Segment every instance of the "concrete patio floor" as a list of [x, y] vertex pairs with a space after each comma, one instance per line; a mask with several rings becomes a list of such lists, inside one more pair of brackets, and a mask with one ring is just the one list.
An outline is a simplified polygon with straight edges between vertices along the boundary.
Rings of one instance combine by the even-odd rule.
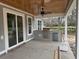
[[[20, 47], [14, 49], [7, 54], [0, 56], [0, 59], [54, 59], [53, 55], [54, 57], [54, 50], [58, 48], [56, 47], [62, 43], [58, 42], [60, 43], [56, 42], [52, 42], [42, 41], [40, 41], [33, 40], [29, 42], [20, 46]], [[70, 51], [70, 48], [68, 52], [62, 52], [61, 58], [64, 59], [75, 59], [73, 55], [71, 49]]]

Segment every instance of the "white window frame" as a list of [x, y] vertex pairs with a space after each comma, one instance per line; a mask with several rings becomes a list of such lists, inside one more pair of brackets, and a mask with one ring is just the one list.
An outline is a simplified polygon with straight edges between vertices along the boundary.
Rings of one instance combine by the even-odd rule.
[[[5, 48], [7, 54], [8, 50], [10, 50], [24, 43], [26, 39], [25, 28], [25, 15], [22, 13], [8, 8], [3, 8], [3, 13], [4, 17], [3, 15], [4, 19], [3, 18], [4, 26], [4, 30], [5, 42]], [[15, 45], [11, 47], [9, 47], [8, 34], [7, 36], [8, 32], [7, 19], [7, 13], [9, 13], [13, 14], [17, 16], [18, 14], [18, 16], [22, 16], [23, 20], [23, 42], [19, 43], [18, 43]], [[18, 37], [17, 37], [17, 41], [18, 41]], [[19, 27], [15, 28], [18, 29], [18, 28]], [[17, 36], [18, 36], [19, 35], [15, 35]], [[17, 25], [17, 22], [16, 23]]]
[[[38, 30], [42, 30], [42, 25], [42, 21], [40, 20], [38, 20], [38, 25]], [[41, 24], [39, 24], [39, 22], [41, 22]], [[39, 25], [41, 26], [40, 28]]]
[[[33, 20], [32, 16], [27, 16], [27, 34], [30, 35], [34, 34], [33, 33]], [[29, 29], [28, 18], [31, 18], [31, 25], [32, 23], [31, 28], [31, 33], [29, 34]]]
[[[41, 30], [43, 30], [44, 25], [43, 24], [43, 20], [39, 19], [35, 19], [37, 20], [36, 23], [37, 21], [37, 25], [39, 20], [40, 22], [41, 20]], [[38, 29], [38, 25], [37, 26], [37, 31]]]

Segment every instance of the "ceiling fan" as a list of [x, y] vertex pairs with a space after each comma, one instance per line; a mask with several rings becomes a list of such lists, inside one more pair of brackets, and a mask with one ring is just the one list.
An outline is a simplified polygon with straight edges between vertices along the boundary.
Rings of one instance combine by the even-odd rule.
[[53, 13], [49, 11], [45, 11], [45, 2], [49, 2], [51, 0], [41, 0], [41, 4], [40, 13], [43, 17], [43, 15]]

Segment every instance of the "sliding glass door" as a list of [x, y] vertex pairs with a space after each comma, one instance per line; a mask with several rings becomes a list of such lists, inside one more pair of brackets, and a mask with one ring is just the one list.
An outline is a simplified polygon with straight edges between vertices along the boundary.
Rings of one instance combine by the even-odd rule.
[[23, 42], [23, 17], [15, 14], [7, 13], [7, 23], [8, 35], [8, 39], [9, 47], [11, 47], [21, 42]]

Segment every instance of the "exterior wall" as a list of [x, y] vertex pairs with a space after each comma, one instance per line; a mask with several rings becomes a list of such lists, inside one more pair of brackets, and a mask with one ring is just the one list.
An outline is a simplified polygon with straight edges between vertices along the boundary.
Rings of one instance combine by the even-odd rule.
[[34, 29], [34, 30], [38, 30], [38, 26], [37, 23], [38, 25], [38, 20], [36, 19], [35, 18]]
[[[5, 44], [5, 35], [4, 35], [4, 18], [3, 17], [4, 15], [3, 15], [3, 8], [8, 8], [12, 10], [20, 13], [21, 10], [20, 11], [18, 11], [19, 9], [13, 8], [13, 7], [10, 7], [10, 8], [6, 6], [3, 5], [0, 5], [0, 55], [6, 52], [7, 53], [7, 51], [6, 51], [7, 49], [6, 49], [6, 44]], [[26, 12], [24, 12], [23, 11], [21, 13], [26, 14], [24, 16], [26, 20], [26, 23], [25, 26], [26, 26], [25, 29], [26, 29], [26, 37], [27, 39], [26, 39], [26, 42], [31, 41], [29, 39], [33, 39], [33, 34], [32, 35], [27, 35], [27, 15], [31, 15], [31, 14], [27, 14]], [[16, 45], [16, 48], [18, 45], [21, 45], [21, 44]], [[11, 49], [15, 48], [15, 47], [13, 47]], [[24, 41], [22, 44], [25, 43]], [[26, 16], [25, 16], [26, 15]], [[33, 17], [33, 16], [32, 16]], [[25, 35], [24, 35], [25, 36]], [[8, 50], [9, 50], [9, 49]]]
[[3, 8], [4, 7], [0, 6], [0, 51], [1, 53], [4, 49], [5, 51], [5, 42], [4, 33], [4, 29], [3, 26], [4, 28], [3, 21]]

